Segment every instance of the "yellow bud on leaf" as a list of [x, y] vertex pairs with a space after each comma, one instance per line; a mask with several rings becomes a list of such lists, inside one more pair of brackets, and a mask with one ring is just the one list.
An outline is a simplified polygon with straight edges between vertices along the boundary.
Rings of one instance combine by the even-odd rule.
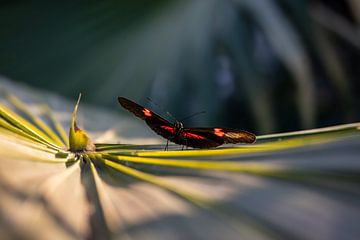
[[69, 139], [70, 151], [73, 152], [93, 151], [95, 150], [95, 146], [87, 135], [86, 132], [77, 127], [76, 120], [76, 115], [79, 103], [81, 98], [81, 94], [80, 93], [73, 112], [69, 134]]

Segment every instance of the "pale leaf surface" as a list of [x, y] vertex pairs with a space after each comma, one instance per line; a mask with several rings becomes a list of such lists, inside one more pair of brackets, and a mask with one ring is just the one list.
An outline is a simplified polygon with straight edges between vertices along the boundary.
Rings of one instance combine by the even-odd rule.
[[[180, 150], [181, 146], [171, 145], [170, 151], [163, 151], [163, 141], [150, 131], [145, 124], [126, 115], [120, 116], [116, 113], [80, 104], [76, 121], [96, 145], [96, 151], [80, 152], [76, 154], [69, 152], [64, 133], [68, 131], [75, 100], [69, 101], [54, 95], [11, 83], [3, 78], [0, 82], [0, 100], [3, 112], [0, 124], [0, 239], [230, 239], [358, 239], [360, 235], [360, 190], [359, 186], [360, 162], [360, 146], [359, 123], [301, 132], [259, 136], [257, 143], [250, 145], [228, 145], [212, 150]], [[15, 95], [21, 103], [9, 101], [9, 95]], [[11, 110], [12, 118], [6, 116]], [[114, 109], [120, 107], [114, 102]]]

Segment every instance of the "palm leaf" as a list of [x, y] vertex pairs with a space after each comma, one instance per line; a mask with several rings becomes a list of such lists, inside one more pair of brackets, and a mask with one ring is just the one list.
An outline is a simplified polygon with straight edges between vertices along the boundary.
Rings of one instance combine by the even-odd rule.
[[[58, 123], [57, 117], [49, 117], [49, 111], [31, 111], [30, 103], [23, 103], [21, 99], [3, 98], [0, 107], [1, 118], [0, 123], [0, 195], [0, 232], [4, 238], [49, 239], [109, 238], [122, 239], [280, 239], [355, 239], [360, 236], [360, 231], [357, 225], [360, 219], [359, 196], [359, 138], [360, 123], [356, 123], [303, 131], [259, 136], [257, 143], [250, 145], [232, 145], [210, 150], [182, 150], [173, 144], [170, 151], [163, 151], [163, 146], [158, 144], [146, 145], [132, 144], [96, 143], [95, 148], [88, 148], [88, 141], [94, 134], [75, 127], [78, 102], [73, 113], [72, 120], [68, 119], [67, 124]], [[70, 141], [64, 139], [63, 124], [70, 128]], [[37, 103], [38, 109], [53, 109]], [[7, 88], [2, 90], [9, 96], [11, 88]], [[91, 109], [91, 115], [98, 110]]]

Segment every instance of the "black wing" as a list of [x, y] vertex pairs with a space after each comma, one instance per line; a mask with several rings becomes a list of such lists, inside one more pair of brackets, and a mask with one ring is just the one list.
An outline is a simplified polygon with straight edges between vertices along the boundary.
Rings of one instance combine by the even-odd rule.
[[122, 97], [118, 97], [118, 102], [119, 100], [120, 105], [132, 113], [146, 122], [149, 127], [159, 135], [167, 139], [171, 139], [175, 135], [174, 130], [173, 124], [158, 115], [150, 110], [126, 98]]
[[251, 143], [255, 142], [256, 138], [254, 134], [241, 130], [221, 128], [186, 128], [178, 135], [176, 135], [173, 124], [158, 115], [150, 110], [130, 100], [123, 97], [118, 97], [118, 100], [122, 107], [123, 107], [145, 121], [149, 127], [159, 135], [177, 144], [189, 146], [195, 148], [213, 148], [226, 143]]
[[253, 134], [246, 131], [234, 129], [222, 128], [185, 128], [180, 136], [184, 139], [182, 144], [196, 148], [210, 148], [218, 146], [227, 143], [234, 143], [232, 144], [241, 143], [254, 143], [256, 140], [256, 136]]

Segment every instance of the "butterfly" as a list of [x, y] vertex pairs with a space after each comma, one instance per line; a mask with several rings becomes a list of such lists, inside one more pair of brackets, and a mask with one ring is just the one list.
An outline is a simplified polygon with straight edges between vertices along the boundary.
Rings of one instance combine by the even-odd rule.
[[255, 135], [246, 131], [227, 128], [184, 128], [183, 124], [179, 121], [172, 123], [166, 120], [152, 111], [124, 97], [118, 97], [118, 100], [121, 106], [129, 111], [139, 118], [145, 121], [150, 128], [159, 135], [167, 139], [167, 144], [164, 150], [167, 150], [169, 141], [170, 141], [183, 146], [188, 146], [194, 148], [214, 148], [223, 144], [230, 143], [234, 144], [239, 143], [253, 143], [257, 140]]

